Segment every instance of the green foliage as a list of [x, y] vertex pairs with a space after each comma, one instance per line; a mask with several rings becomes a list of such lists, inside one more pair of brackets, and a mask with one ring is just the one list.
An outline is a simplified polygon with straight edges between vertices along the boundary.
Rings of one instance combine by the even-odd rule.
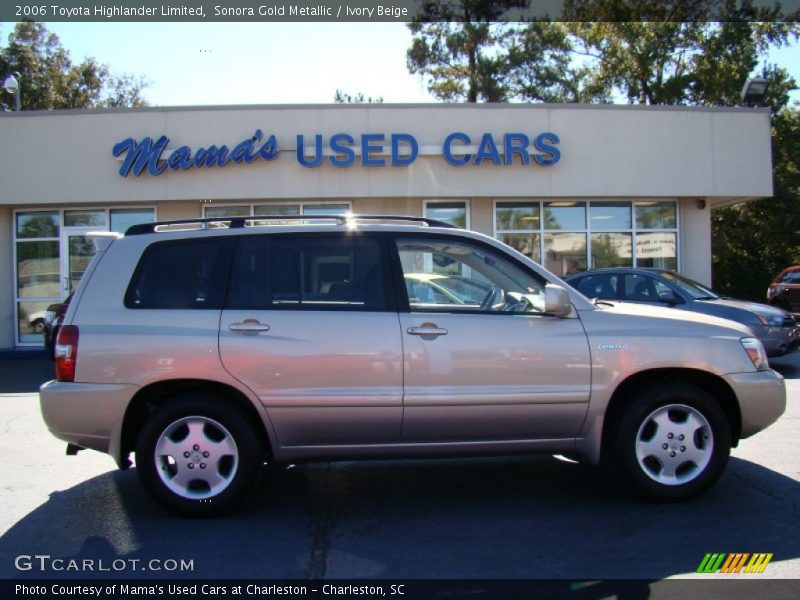
[[506, 45], [512, 32], [508, 25], [495, 23], [512, 9], [523, 7], [528, 3], [522, 0], [440, 0], [425, 3], [423, 12], [417, 21], [408, 25], [414, 36], [411, 47], [407, 53], [407, 65], [410, 73], [418, 73], [428, 78], [428, 89], [435, 97], [446, 102], [476, 102], [480, 100], [495, 102], [507, 100], [511, 95], [504, 80], [509, 68]]
[[715, 210], [712, 215], [713, 265], [715, 286], [722, 292], [735, 296], [764, 302], [767, 287], [774, 276], [787, 265], [800, 264], [800, 168], [797, 161], [800, 156], [800, 111], [795, 108], [787, 108], [773, 116], [773, 136], [774, 197]]
[[382, 103], [385, 101], [381, 95], [374, 98], [370, 96], [365, 96], [363, 92], [359, 92], [353, 96], [341, 90], [337, 89], [334, 95], [334, 103], [341, 104], [347, 104], [354, 103], [358, 104], [363, 103]]
[[[0, 75], [18, 71], [21, 75], [21, 104], [23, 110], [36, 110], [111, 107], [134, 107], [147, 105], [141, 93], [147, 84], [143, 78], [125, 74], [120, 76], [112, 74], [109, 67], [90, 57], [77, 64], [73, 63], [69, 53], [61, 44], [59, 38], [40, 23], [24, 21], [17, 24], [8, 38], [8, 44], [0, 49]], [[3, 100], [11, 105], [10, 95], [3, 91]]]

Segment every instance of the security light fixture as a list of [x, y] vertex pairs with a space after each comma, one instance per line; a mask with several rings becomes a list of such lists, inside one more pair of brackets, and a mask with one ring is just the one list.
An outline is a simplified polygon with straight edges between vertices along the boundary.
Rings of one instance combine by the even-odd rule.
[[769, 84], [766, 79], [759, 77], [748, 78], [745, 83], [742, 91], [741, 102], [742, 106], [755, 106], [763, 103], [767, 94]]
[[13, 74], [7, 77], [3, 83], [3, 88], [9, 93], [13, 94], [15, 98], [15, 107], [16, 111], [21, 111], [21, 101], [20, 76], [19, 72], [14, 72]]

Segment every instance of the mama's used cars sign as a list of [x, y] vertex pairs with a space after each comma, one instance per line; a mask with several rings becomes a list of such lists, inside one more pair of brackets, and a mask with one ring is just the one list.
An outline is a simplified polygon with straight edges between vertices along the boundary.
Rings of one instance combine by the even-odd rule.
[[[312, 169], [326, 163], [338, 168], [346, 168], [357, 165], [371, 167], [395, 166], [400, 167], [412, 165], [419, 156], [440, 154], [448, 164], [455, 166], [490, 164], [497, 165], [509, 165], [513, 164], [551, 166], [559, 162], [561, 154], [557, 146], [560, 141], [556, 134], [547, 131], [532, 137], [524, 133], [506, 133], [500, 136], [486, 133], [474, 138], [462, 132], [454, 132], [447, 135], [440, 147], [421, 147], [413, 135], [406, 133], [366, 133], [356, 137], [346, 133], [337, 133], [326, 139], [322, 134], [315, 134], [311, 140], [304, 135], [296, 135], [295, 159], [301, 165]], [[232, 147], [214, 144], [193, 149], [186, 145], [169, 150], [170, 139], [163, 135], [157, 139], [146, 137], [139, 140], [128, 138], [114, 145], [112, 153], [123, 162], [118, 172], [123, 178], [131, 174], [138, 176], [145, 171], [154, 176], [170, 171], [184, 171], [274, 160], [281, 154], [276, 135], [265, 136], [259, 128], [254, 134]]]

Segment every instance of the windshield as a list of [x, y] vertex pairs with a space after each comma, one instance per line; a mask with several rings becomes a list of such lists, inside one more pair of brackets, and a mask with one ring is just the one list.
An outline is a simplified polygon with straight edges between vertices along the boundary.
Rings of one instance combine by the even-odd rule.
[[677, 287], [683, 292], [695, 300], [700, 300], [717, 299], [722, 297], [709, 288], [697, 282], [671, 272], [661, 272], [662, 277]]

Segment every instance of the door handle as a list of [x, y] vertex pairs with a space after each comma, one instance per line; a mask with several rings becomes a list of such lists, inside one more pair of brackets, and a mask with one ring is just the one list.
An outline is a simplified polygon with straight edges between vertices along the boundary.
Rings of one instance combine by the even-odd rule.
[[254, 319], [245, 319], [243, 322], [231, 323], [228, 328], [233, 332], [249, 334], [247, 333], [256, 334], [262, 332], [266, 332], [270, 330], [269, 326], [265, 324], [262, 324], [258, 321]]
[[428, 336], [434, 336], [446, 335], [448, 334], [448, 330], [444, 328], [434, 327], [409, 327], [406, 332], [411, 335]]

